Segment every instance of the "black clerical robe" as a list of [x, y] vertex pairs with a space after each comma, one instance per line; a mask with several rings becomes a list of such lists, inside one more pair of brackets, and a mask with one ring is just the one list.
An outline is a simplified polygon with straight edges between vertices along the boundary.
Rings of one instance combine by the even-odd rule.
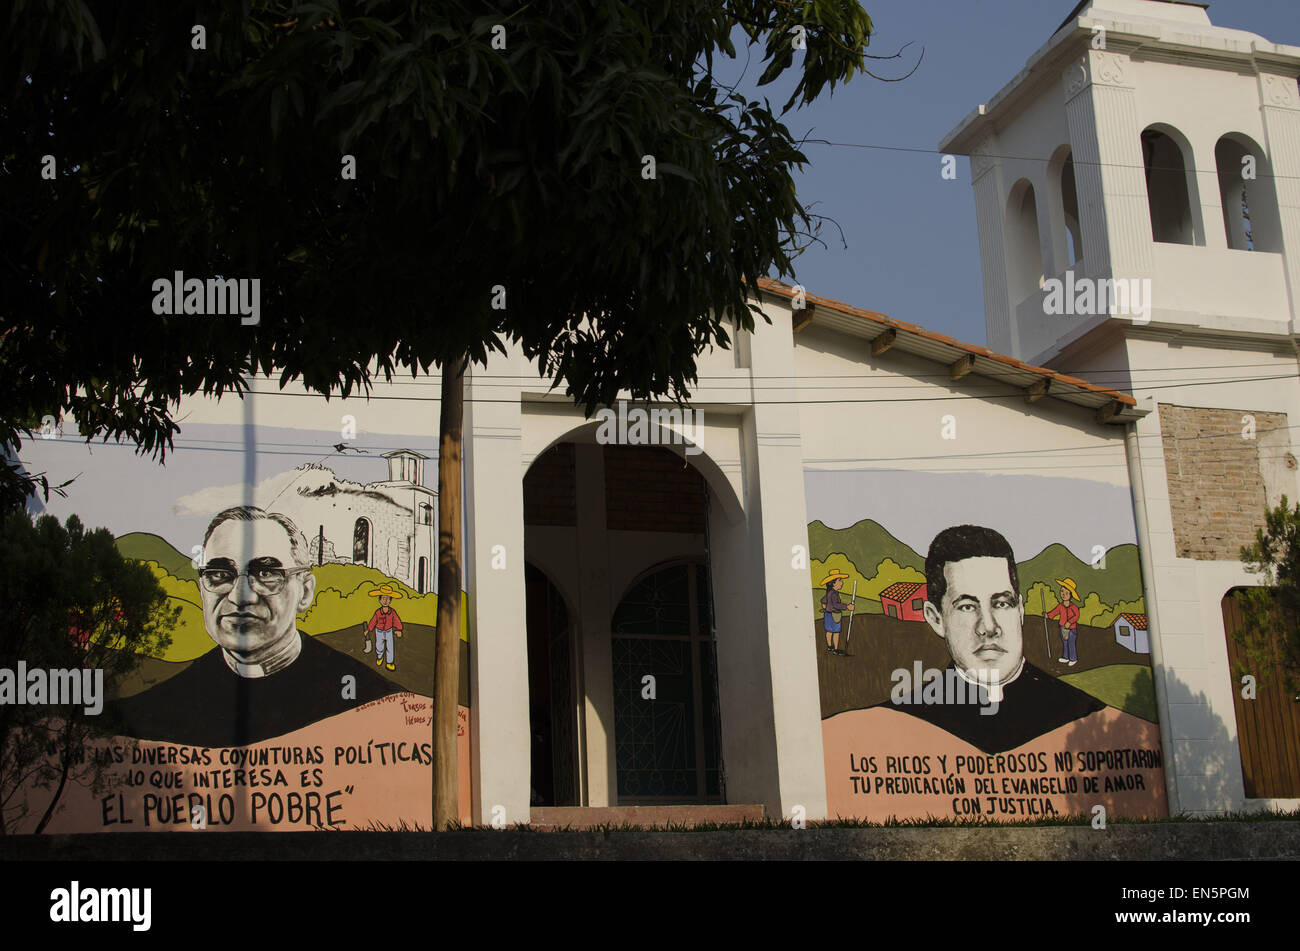
[[[239, 746], [283, 735], [360, 705], [404, 690], [365, 664], [302, 633], [301, 653], [288, 667], [261, 678], [240, 677], [229, 668], [219, 646], [196, 660], [186, 670], [139, 694], [118, 701], [113, 705], [129, 736], [201, 746], [220, 747]], [[356, 677], [355, 698], [344, 699], [344, 675]]]
[[[991, 755], [1014, 749], [1065, 724], [1090, 715], [1107, 707], [1102, 701], [1042, 671], [1026, 661], [1019, 676], [1003, 688], [1003, 697], [995, 713], [981, 713], [989, 706], [985, 688], [978, 687], [979, 702], [928, 704], [922, 702], [922, 689], [918, 688], [908, 699], [912, 702], [895, 704], [891, 699], [878, 705], [909, 714], [939, 727]], [[945, 677], [955, 668], [950, 664]]]

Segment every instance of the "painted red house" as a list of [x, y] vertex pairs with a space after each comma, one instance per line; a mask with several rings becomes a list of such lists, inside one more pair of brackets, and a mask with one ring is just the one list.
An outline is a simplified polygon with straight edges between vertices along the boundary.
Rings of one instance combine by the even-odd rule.
[[924, 620], [922, 608], [926, 598], [926, 583], [898, 582], [882, 590], [880, 597], [883, 611], [886, 615], [905, 620]]

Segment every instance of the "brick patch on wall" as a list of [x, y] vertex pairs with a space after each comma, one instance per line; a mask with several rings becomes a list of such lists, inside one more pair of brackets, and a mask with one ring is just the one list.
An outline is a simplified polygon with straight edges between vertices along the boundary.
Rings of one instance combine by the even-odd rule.
[[604, 454], [605, 478], [608, 529], [690, 533], [704, 533], [706, 514], [703, 478], [676, 453], [665, 448], [607, 445]]
[[1254, 542], [1256, 529], [1265, 526], [1266, 491], [1260, 464], [1258, 439], [1243, 438], [1243, 416], [1254, 415], [1256, 432], [1287, 427], [1287, 414], [1238, 410], [1198, 408], [1158, 404], [1177, 556], [1202, 560], [1239, 560], [1241, 547]]
[[575, 467], [574, 445], [570, 443], [559, 443], [538, 457], [529, 469], [524, 480], [524, 524], [554, 526], [576, 526]]
[[[706, 509], [703, 477], [674, 451], [658, 447], [608, 445], [604, 447], [605, 492], [607, 529], [702, 534], [705, 530]], [[524, 481], [524, 520], [527, 525], [576, 527], [576, 485], [574, 444], [559, 443], [538, 457], [529, 469]]]

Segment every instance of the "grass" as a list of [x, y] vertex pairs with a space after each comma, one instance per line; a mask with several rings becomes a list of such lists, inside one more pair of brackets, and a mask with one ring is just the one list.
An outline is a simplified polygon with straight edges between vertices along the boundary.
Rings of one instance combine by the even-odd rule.
[[1152, 723], [1158, 722], [1154, 689], [1150, 667], [1142, 665], [1109, 665], [1073, 674], [1064, 674], [1059, 679], [1074, 686], [1112, 706]]
[[[1001, 822], [978, 816], [966, 818], [891, 819], [880, 821], [849, 819], [809, 821], [806, 829], [930, 828], [953, 828], [976, 827], [1019, 828], [1091, 826], [1092, 815], [1048, 817], [1017, 822]], [[544, 831], [525, 824], [517, 824], [506, 827], [508, 831], [538, 834], [585, 832], [602, 834], [638, 832], [663, 833], [687, 833], [737, 831], [792, 831], [791, 822], [767, 818], [760, 820], [747, 820], [735, 823], [671, 823], [652, 827], [607, 823], [579, 829], [568, 827]], [[1300, 821], [1300, 809], [1288, 811], [1233, 812], [1208, 816], [1181, 815], [1163, 818], [1107, 818], [1107, 825], [1158, 825], [1235, 822]], [[350, 831], [396, 832], [433, 831], [425, 826], [402, 821], [396, 825], [374, 822], [355, 827]], [[469, 826], [456, 823], [449, 831], [495, 831], [492, 826]]]

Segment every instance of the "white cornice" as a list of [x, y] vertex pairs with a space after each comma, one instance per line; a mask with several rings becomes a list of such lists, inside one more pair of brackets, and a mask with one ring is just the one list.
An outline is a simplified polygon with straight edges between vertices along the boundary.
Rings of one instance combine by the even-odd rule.
[[1182, 63], [1204, 68], [1276, 73], [1293, 78], [1300, 75], [1300, 47], [1271, 43], [1255, 34], [1212, 26], [1199, 30], [1188, 24], [1126, 16], [1122, 19], [1102, 16], [1080, 16], [1053, 35], [1050, 40], [1027, 60], [1026, 66], [987, 103], [970, 112], [938, 145], [943, 153], [966, 155], [983, 138], [1009, 125], [1027, 104], [1040, 96], [1044, 85], [1059, 88], [1061, 74], [1071, 61], [1090, 50], [1096, 26], [1104, 27], [1107, 51], [1132, 56], [1140, 51], [1140, 59]]

